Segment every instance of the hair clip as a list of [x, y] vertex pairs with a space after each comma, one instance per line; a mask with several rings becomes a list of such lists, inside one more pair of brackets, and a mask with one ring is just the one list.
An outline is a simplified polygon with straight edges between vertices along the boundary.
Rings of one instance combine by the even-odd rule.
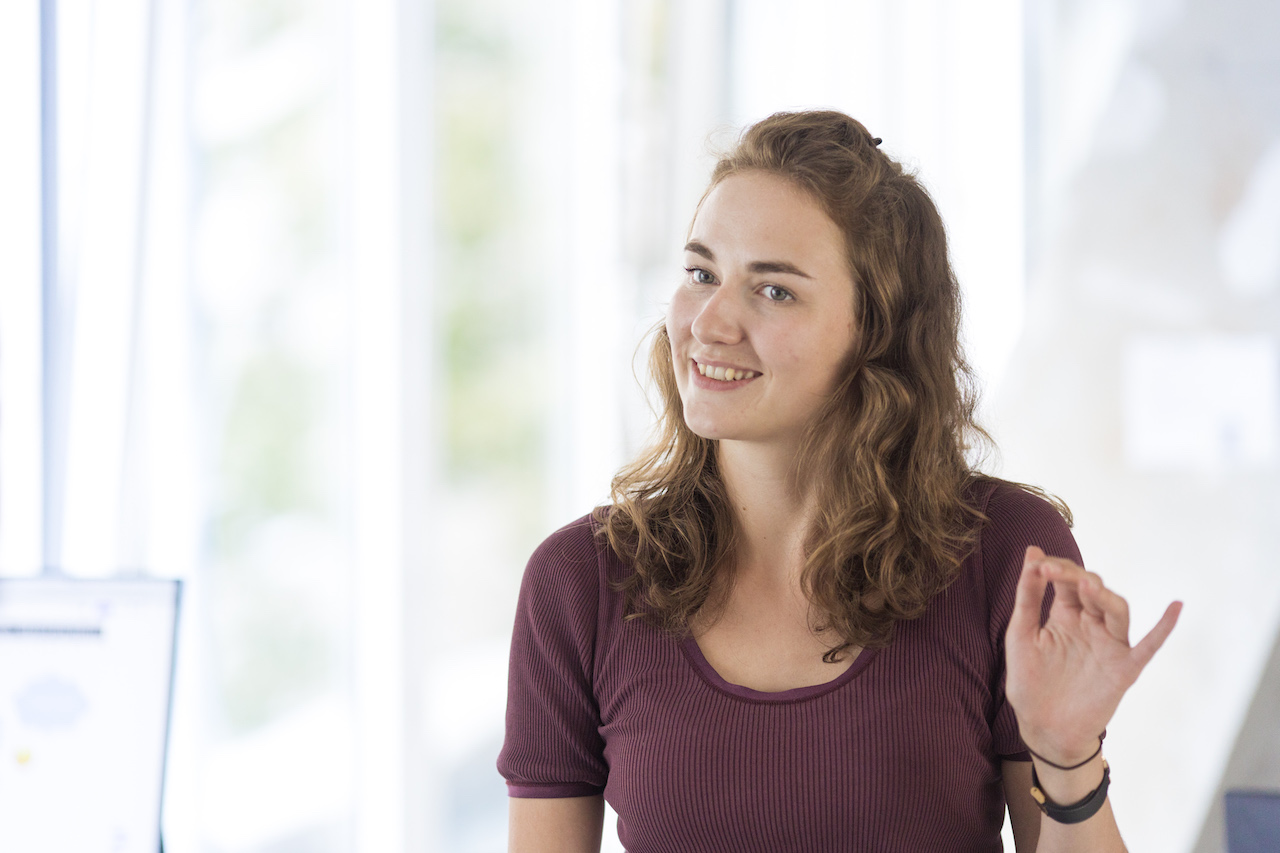
[[875, 146], [880, 146], [882, 142], [882, 138], [876, 137], [872, 140]]

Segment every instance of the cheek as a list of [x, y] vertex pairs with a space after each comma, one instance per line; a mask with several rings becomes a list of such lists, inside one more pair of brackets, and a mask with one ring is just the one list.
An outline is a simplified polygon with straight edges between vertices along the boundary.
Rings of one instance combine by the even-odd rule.
[[684, 288], [679, 288], [673, 296], [667, 313], [666, 324], [666, 330], [674, 348], [683, 343], [690, 335], [691, 324], [696, 315], [697, 309], [693, 299], [687, 293]]
[[812, 380], [810, 384], [821, 393], [826, 393], [838, 379], [841, 369], [853, 347], [854, 328], [852, 322], [840, 322], [831, 325], [821, 332], [810, 337], [807, 345], [802, 350], [790, 353], [794, 368], [802, 371]]
[[680, 357], [678, 353], [682, 343], [683, 338], [679, 326], [671, 312], [669, 312], [665, 324], [665, 329], [672, 355], [672, 359], [673, 363], [678, 362]]

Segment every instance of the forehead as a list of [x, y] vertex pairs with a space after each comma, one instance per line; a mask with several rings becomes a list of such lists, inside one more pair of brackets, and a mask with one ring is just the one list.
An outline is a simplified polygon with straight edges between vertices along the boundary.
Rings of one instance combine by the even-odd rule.
[[725, 253], [741, 260], [786, 260], [804, 268], [806, 260], [813, 274], [847, 271], [846, 254], [842, 232], [810, 194], [788, 179], [767, 172], [751, 171], [727, 176], [712, 188], [699, 207], [690, 231], [690, 239], [707, 245], [719, 258]]

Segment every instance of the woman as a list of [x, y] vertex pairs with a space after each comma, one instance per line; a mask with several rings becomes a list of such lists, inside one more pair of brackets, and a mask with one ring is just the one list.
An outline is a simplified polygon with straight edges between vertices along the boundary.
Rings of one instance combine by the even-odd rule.
[[650, 361], [665, 405], [658, 442], [614, 479], [613, 504], [556, 532], [535, 552], [524, 577], [513, 640], [506, 741], [498, 763], [511, 793], [511, 850], [599, 850], [604, 796], [619, 813], [619, 835], [628, 851], [998, 851], [1006, 802], [1019, 852], [1124, 850], [1106, 795], [1109, 776], [1099, 747], [1118, 701], [1175, 625], [1180, 605], [1173, 604], [1145, 640], [1129, 646], [1126, 603], [1083, 569], [1065, 516], [1031, 490], [980, 475], [966, 463], [967, 441], [980, 436], [958, 340], [959, 302], [941, 221], [928, 195], [858, 122], [837, 112], [777, 114], [753, 126], [718, 164], [697, 210], [685, 249], [685, 270]]

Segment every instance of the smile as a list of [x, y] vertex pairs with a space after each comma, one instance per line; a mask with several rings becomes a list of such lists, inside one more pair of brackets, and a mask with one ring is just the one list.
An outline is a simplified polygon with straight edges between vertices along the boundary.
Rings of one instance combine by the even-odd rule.
[[728, 382], [751, 379], [758, 374], [753, 371], [721, 367], [711, 367], [695, 361], [699, 373], [703, 376], [715, 380]]

